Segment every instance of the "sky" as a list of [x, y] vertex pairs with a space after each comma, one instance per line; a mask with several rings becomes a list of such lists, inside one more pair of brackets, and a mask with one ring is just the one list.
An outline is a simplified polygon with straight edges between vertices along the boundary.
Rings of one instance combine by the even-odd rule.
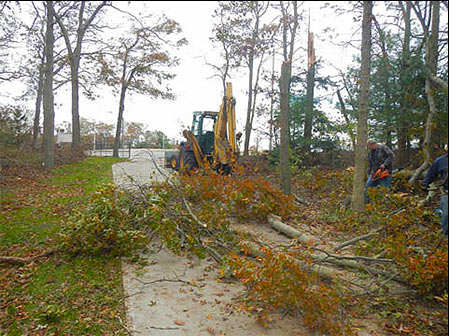
[[[180, 66], [171, 70], [177, 75], [169, 84], [176, 96], [175, 100], [152, 99], [148, 96], [136, 94], [129, 94], [126, 99], [124, 116], [125, 122], [139, 122], [145, 124], [150, 131], [157, 130], [163, 131], [170, 138], [181, 138], [182, 127], [190, 125], [193, 111], [202, 110], [218, 110], [222, 98], [221, 83], [215, 79], [211, 78], [211, 69], [205, 65], [203, 57], [213, 51], [209, 38], [211, 27], [210, 18], [217, 2], [159, 1], [153, 2], [134, 2], [130, 5], [135, 5], [136, 9], [147, 6], [149, 11], [166, 14], [170, 18], [175, 20], [181, 25], [183, 32], [189, 43], [178, 51], [178, 55], [181, 59]], [[91, 101], [80, 95], [80, 116], [87, 119], [116, 124], [118, 111], [119, 97], [113, 94], [110, 88], [96, 91], [101, 96], [95, 101]], [[67, 98], [61, 100], [56, 112], [56, 124], [71, 120], [71, 106], [69, 88], [64, 94]]]
[[[213, 69], [206, 64], [206, 60], [216, 62], [217, 53], [209, 39], [212, 33], [213, 20], [212, 15], [217, 5], [217, 1], [136, 1], [134, 2], [114, 2], [118, 6], [131, 6], [135, 11], [162, 13], [179, 23], [189, 43], [178, 51], [181, 63], [174, 71], [177, 75], [169, 84], [176, 96], [174, 101], [154, 99], [143, 95], [131, 94], [126, 97], [124, 117], [126, 122], [139, 122], [145, 124], [150, 131], [161, 130], [171, 139], [182, 140], [182, 130], [191, 125], [193, 111], [211, 110], [217, 112], [222, 101], [223, 90], [221, 80], [214, 77]], [[340, 69], [344, 68], [351, 62], [353, 55], [358, 52], [352, 48], [335, 47], [325, 29], [331, 27], [341, 40], [360, 39], [360, 23], [353, 23], [353, 15], [347, 14], [337, 17], [332, 10], [320, 10], [325, 1], [305, 1], [303, 7], [306, 13], [306, 18], [301, 24], [296, 49], [301, 49], [302, 58], [294, 60], [294, 64], [306, 67], [306, 58], [308, 22], [310, 12], [310, 26], [315, 35], [316, 57], [325, 61], [319, 72], [320, 76], [335, 71], [331, 64]], [[114, 95], [109, 87], [98, 91], [101, 97], [94, 101], [90, 101], [80, 94], [80, 116], [84, 118], [116, 125], [119, 97]], [[231, 79], [233, 83], [233, 93], [236, 99], [237, 130], [242, 132], [245, 124], [247, 105], [247, 74], [235, 73]], [[56, 102], [55, 117], [56, 125], [71, 121], [71, 93], [68, 85], [65, 89], [60, 91], [55, 98]], [[338, 112], [330, 105], [326, 105], [329, 114], [337, 116]], [[280, 68], [281, 57], [277, 56], [275, 70]], [[116, 21], [116, 16], [111, 12], [112, 21]], [[5, 95], [7, 91], [4, 86], [2, 89]], [[265, 138], [262, 145], [269, 143]], [[251, 144], [257, 135], [253, 134]], [[33, 102], [30, 105], [33, 110]]]
[[[152, 2], [131, 2], [136, 6], [147, 6], [148, 11], [160, 12], [181, 24], [183, 35], [190, 42], [177, 53], [181, 59], [180, 65], [175, 69], [176, 77], [170, 82], [170, 86], [176, 95], [176, 99], [171, 101], [156, 99], [151, 99], [147, 96], [134, 94], [128, 96], [125, 105], [124, 119], [128, 122], [139, 122], [147, 125], [148, 129], [162, 131], [171, 139], [182, 140], [182, 129], [191, 125], [193, 111], [211, 110], [218, 111], [222, 101], [223, 91], [221, 80], [213, 77], [214, 73], [210, 66], [206, 65], [206, 60], [215, 61], [218, 53], [214, 48], [209, 39], [212, 33], [213, 20], [212, 15], [217, 5], [217, 1], [154, 1]], [[305, 7], [312, 6], [311, 13], [311, 28], [316, 33], [315, 45], [318, 56], [333, 60], [333, 62], [348, 63], [352, 55], [346, 50], [340, 49], [336, 55], [329, 47], [324, 47], [318, 37], [322, 29], [331, 22], [339, 24], [338, 31], [348, 33], [345, 26], [351, 19], [335, 21], [319, 15], [318, 7], [323, 2], [306, 2]], [[118, 103], [118, 97], [112, 95], [111, 89], [107, 89], [101, 94], [101, 98], [94, 102], [88, 100], [81, 95], [80, 106], [80, 115], [84, 118], [115, 124], [117, 119]], [[237, 102], [236, 108], [237, 130], [242, 131], [245, 124], [247, 105], [247, 76], [238, 73], [233, 76], [233, 93]], [[69, 90], [64, 93], [66, 99], [60, 98], [60, 104], [56, 110], [56, 124], [71, 120], [71, 109], [70, 94]], [[301, 33], [302, 37], [307, 37], [307, 24], [302, 24]], [[264, 147], [268, 142], [265, 138], [262, 143]], [[275, 70], [280, 69], [277, 64]]]

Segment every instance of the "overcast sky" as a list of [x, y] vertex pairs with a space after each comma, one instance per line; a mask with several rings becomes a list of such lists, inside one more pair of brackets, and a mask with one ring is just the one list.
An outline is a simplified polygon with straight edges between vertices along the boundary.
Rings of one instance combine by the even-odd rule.
[[[153, 100], [145, 96], [129, 95], [126, 100], [124, 116], [126, 122], [142, 122], [151, 130], [162, 130], [169, 138], [182, 139], [181, 131], [183, 127], [190, 127], [193, 111], [210, 110], [218, 111], [222, 98], [223, 92], [220, 79], [213, 77], [214, 72], [206, 63], [205, 58], [214, 62], [218, 51], [214, 50], [209, 38], [212, 34], [213, 20], [212, 15], [217, 5], [217, 1], [153, 1], [143, 2], [138, 1], [129, 3], [136, 8], [147, 7], [147, 11], [162, 13], [181, 24], [183, 32], [189, 43], [180, 50], [178, 55], [181, 59], [181, 65], [174, 71], [177, 75], [169, 84], [177, 98], [173, 101]], [[342, 69], [351, 61], [354, 50], [349, 48], [336, 47], [328, 41], [329, 34], [323, 31], [326, 27], [331, 27], [346, 40], [352, 39], [353, 27], [359, 27], [359, 23], [354, 25], [352, 15], [348, 14], [337, 18], [332, 10], [319, 10], [325, 1], [304, 2], [303, 8], [306, 12], [306, 18], [301, 24], [299, 33], [300, 39], [296, 48], [307, 48], [308, 13], [310, 9], [310, 26], [315, 35], [316, 58], [329, 62]], [[115, 124], [117, 119], [118, 103], [119, 98], [112, 93], [111, 88], [101, 91], [101, 98], [94, 101], [88, 101], [81, 93], [80, 98], [80, 115], [85, 118]], [[247, 101], [246, 97], [247, 77], [240, 74], [232, 74], [233, 92], [237, 102], [237, 130], [242, 131], [245, 124]], [[68, 84], [67, 89], [59, 91], [56, 99], [56, 125], [71, 120], [71, 95]], [[294, 65], [299, 63], [306, 68], [305, 50], [300, 53], [304, 58], [294, 60]], [[331, 69], [326, 62], [319, 71], [326, 72]], [[281, 59], [278, 55], [275, 70], [279, 70]], [[125, 7], [129, 2], [122, 2], [115, 5]], [[115, 16], [110, 13], [113, 21]], [[252, 145], [255, 140], [251, 138]]]
[[[178, 52], [182, 62], [176, 70], [177, 77], [172, 80], [170, 85], [177, 97], [174, 101], [152, 100], [145, 96], [132, 95], [127, 98], [124, 117], [127, 122], [140, 122], [148, 125], [150, 130], [161, 130], [170, 138], [182, 139], [181, 131], [183, 127], [190, 127], [193, 111], [210, 110], [218, 110], [221, 102], [223, 93], [220, 79], [213, 77], [214, 72], [206, 63], [206, 59], [214, 61], [218, 51], [214, 50], [209, 38], [212, 32], [213, 20], [212, 15], [217, 5], [217, 1], [156, 1], [152, 2], [134, 2], [135, 5], [146, 6], [150, 11], [161, 12], [180, 23], [185, 37], [189, 43]], [[311, 12], [311, 29], [316, 33], [315, 46], [317, 53], [317, 57], [334, 61], [338, 59], [341, 68], [350, 61], [352, 51], [341, 48], [337, 51], [322, 45], [320, 38], [322, 29], [331, 24], [348, 38], [351, 33], [347, 28], [347, 23], [351, 23], [351, 17], [335, 21], [330, 17], [321, 15], [318, 8], [324, 2], [306, 2], [304, 8], [312, 7]], [[112, 97], [111, 91], [107, 91], [104, 101], [91, 102], [81, 99], [81, 116], [114, 123], [117, 117], [118, 97]], [[236, 73], [232, 79], [234, 95], [237, 101], [236, 109], [237, 117], [237, 129], [242, 131], [245, 123], [247, 104], [246, 94], [247, 84], [247, 77]], [[67, 111], [59, 110], [58, 121], [70, 120], [70, 107]], [[307, 28], [307, 23], [301, 25], [301, 36], [306, 39], [301, 41], [306, 44]]]
[[[180, 65], [176, 68], [171, 70], [178, 75], [169, 83], [176, 96], [175, 100], [170, 101], [158, 99], [151, 99], [145, 95], [131, 94], [126, 97], [124, 117], [126, 122], [137, 122], [144, 123], [151, 130], [161, 130], [170, 138], [181, 138], [181, 131], [183, 126], [188, 126], [191, 122], [192, 112], [196, 110], [218, 110], [222, 95], [220, 91], [222, 85], [215, 79], [211, 79], [211, 69], [205, 65], [203, 56], [208, 54], [212, 49], [209, 39], [211, 31], [211, 15], [216, 6], [216, 2], [162, 1], [147, 2], [133, 2], [134, 8], [147, 6], [149, 11], [162, 13], [181, 24], [183, 35], [189, 42], [187, 46], [182, 47], [178, 54], [181, 59]], [[80, 95], [80, 115], [85, 118], [115, 124], [117, 119], [119, 97], [113, 94], [110, 88], [96, 91], [102, 96], [95, 101], [90, 101]], [[57, 106], [56, 113], [56, 124], [71, 120], [70, 91], [59, 93], [61, 105]], [[123, 7], [128, 3], [124, 2]], [[62, 96], [66, 96], [65, 100]]]

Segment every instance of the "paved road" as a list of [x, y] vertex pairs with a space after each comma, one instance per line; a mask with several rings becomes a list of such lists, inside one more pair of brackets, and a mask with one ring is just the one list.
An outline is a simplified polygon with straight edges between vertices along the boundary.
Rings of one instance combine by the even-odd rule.
[[[124, 162], [113, 165], [113, 179], [115, 184], [124, 188], [133, 188], [139, 185], [149, 184], [152, 181], [163, 181], [165, 178], [162, 173], [168, 174], [166, 176], [170, 176], [171, 170], [164, 167], [164, 151], [141, 149], [142, 150], [132, 150], [132, 157], [130, 162]], [[160, 167], [160, 170], [157, 169], [155, 163]]]
[[[299, 327], [293, 328], [289, 322], [282, 320], [267, 329], [256, 322], [255, 318], [237, 310], [236, 299], [243, 294], [243, 285], [237, 282], [233, 283], [220, 281], [218, 277], [218, 265], [211, 259], [202, 260], [175, 255], [163, 246], [160, 241], [153, 241], [150, 246], [153, 253], [142, 255], [147, 264], [143, 266], [123, 260], [122, 264], [123, 280], [127, 318], [126, 324], [132, 335], [171, 336], [224, 335], [228, 336], [293, 335], [303, 331]], [[163, 176], [159, 173], [150, 159], [150, 152], [142, 151], [137, 153], [131, 162], [118, 163], [113, 166], [114, 182], [122, 188], [132, 188], [139, 184], [148, 183], [152, 180], [163, 180]], [[154, 153], [162, 166], [163, 152]]]

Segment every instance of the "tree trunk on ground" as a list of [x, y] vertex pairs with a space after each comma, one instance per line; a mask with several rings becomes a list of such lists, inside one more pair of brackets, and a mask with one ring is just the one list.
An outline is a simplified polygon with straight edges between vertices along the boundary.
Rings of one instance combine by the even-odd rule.
[[46, 1], [47, 12], [45, 42], [45, 56], [46, 60], [44, 72], [43, 99], [44, 119], [43, 139], [44, 159], [44, 165], [46, 169], [52, 170], [54, 167], [54, 107], [53, 84], [53, 63], [54, 57], [53, 53], [54, 49], [53, 14], [53, 1]]
[[373, 5], [372, 1], [364, 1], [362, 29], [361, 64], [359, 99], [359, 105], [357, 135], [357, 144], [355, 152], [355, 171], [353, 183], [353, 191], [351, 201], [351, 208], [356, 211], [365, 212], [364, 195], [364, 180], [366, 172], [366, 168], [367, 150], [366, 152], [368, 110], [369, 102], [369, 83], [371, 60], [371, 31], [372, 9]]

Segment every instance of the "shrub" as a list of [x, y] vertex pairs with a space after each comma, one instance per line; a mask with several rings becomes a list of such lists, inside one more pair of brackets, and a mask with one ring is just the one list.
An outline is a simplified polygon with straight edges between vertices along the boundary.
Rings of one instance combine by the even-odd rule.
[[27, 141], [31, 132], [30, 127], [27, 122], [27, 113], [23, 111], [20, 107], [14, 106], [0, 106], [0, 144], [5, 145], [20, 145]]
[[59, 235], [59, 242], [62, 250], [70, 254], [82, 254], [97, 255], [101, 253], [110, 253], [117, 256], [128, 255], [147, 244], [148, 240], [145, 234], [132, 226], [134, 222], [129, 213], [128, 209], [122, 206], [122, 202], [123, 192], [116, 190], [113, 185], [106, 185], [99, 188], [93, 195], [88, 208], [78, 211], [65, 222]]

